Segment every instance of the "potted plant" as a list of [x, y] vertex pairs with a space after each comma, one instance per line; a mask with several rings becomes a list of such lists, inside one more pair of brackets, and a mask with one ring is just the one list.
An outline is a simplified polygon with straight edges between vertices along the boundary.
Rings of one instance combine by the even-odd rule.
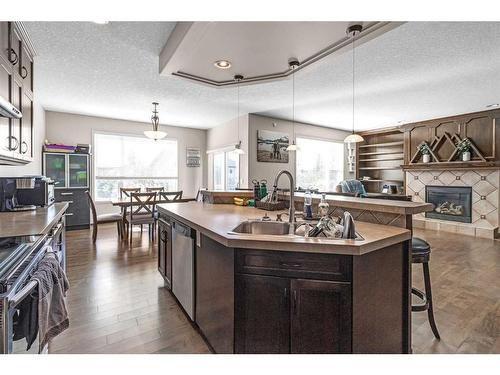
[[422, 156], [423, 163], [429, 163], [431, 159], [430, 156], [430, 148], [428, 144], [424, 142], [418, 148]]
[[464, 161], [470, 161], [471, 159], [471, 153], [470, 151], [472, 147], [471, 140], [470, 142], [469, 138], [465, 138], [456, 144], [457, 149], [461, 156], [461, 160]]

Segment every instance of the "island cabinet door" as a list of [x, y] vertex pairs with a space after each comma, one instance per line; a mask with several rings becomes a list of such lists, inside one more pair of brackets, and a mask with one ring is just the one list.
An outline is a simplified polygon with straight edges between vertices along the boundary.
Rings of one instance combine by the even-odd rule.
[[172, 260], [172, 244], [171, 239], [172, 233], [170, 224], [161, 217], [158, 221], [158, 269], [161, 274], [164, 277], [167, 288], [171, 288]]
[[235, 353], [261, 353], [266, 354], [289, 353], [290, 329], [289, 279], [268, 276], [252, 275], [236, 275], [236, 290], [235, 339]]
[[325, 281], [318, 281], [297, 279], [291, 281], [291, 353], [351, 353], [351, 315], [350, 300], [351, 284]]

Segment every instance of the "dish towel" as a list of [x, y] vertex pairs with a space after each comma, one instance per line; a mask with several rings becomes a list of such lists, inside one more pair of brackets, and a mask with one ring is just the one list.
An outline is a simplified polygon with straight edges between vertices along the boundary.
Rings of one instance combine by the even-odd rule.
[[31, 279], [38, 281], [38, 317], [39, 325], [39, 352], [55, 337], [69, 327], [69, 319], [65, 299], [66, 293], [69, 288], [69, 283], [64, 271], [60, 265], [56, 255], [52, 252], [48, 252], [40, 262], [37, 269]]

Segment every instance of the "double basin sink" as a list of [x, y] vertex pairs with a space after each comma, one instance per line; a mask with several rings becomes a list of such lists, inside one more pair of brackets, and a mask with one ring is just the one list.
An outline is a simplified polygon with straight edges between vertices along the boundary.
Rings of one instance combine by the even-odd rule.
[[[283, 236], [286, 235], [290, 235], [290, 227], [293, 226], [293, 232], [295, 232], [295, 228], [300, 224], [287, 222], [275, 221], [248, 220], [241, 223], [228, 233], [233, 234], [269, 235]], [[356, 231], [356, 236], [355, 240], [363, 240], [362, 236], [360, 236]], [[331, 240], [342, 238], [327, 238]]]

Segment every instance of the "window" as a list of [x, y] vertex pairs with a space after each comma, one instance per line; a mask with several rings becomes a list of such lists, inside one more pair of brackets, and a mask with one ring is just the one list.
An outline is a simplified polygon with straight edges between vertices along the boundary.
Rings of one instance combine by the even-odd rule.
[[215, 152], [213, 155], [213, 186], [214, 190], [233, 190], [238, 187], [239, 175], [239, 155], [233, 150], [229, 151], [225, 151]]
[[177, 141], [171, 139], [154, 141], [150, 139], [139, 136], [106, 134], [96, 133], [94, 137], [95, 155], [95, 200], [107, 200], [119, 197], [119, 187], [144, 187], [163, 186], [168, 191], [176, 191], [178, 187], [178, 162]]
[[318, 189], [323, 192], [334, 192], [336, 186], [344, 177], [344, 143], [327, 141], [305, 138], [297, 138], [297, 144], [299, 147], [296, 157], [296, 174], [297, 186], [305, 189], [310, 188]]

